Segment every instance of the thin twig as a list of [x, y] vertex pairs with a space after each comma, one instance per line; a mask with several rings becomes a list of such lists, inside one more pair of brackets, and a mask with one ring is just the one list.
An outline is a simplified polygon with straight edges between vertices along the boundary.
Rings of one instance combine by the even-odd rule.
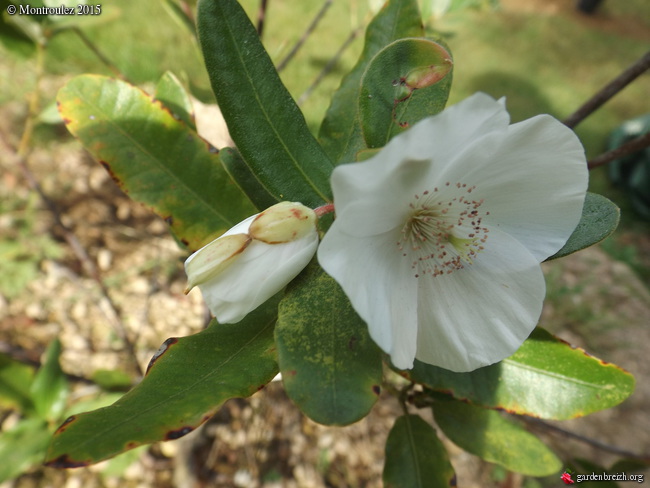
[[568, 127], [573, 128], [624, 88], [635, 79], [650, 68], [650, 51], [648, 51], [638, 60], [626, 69], [617, 77], [604, 87], [563, 122]]
[[516, 416], [522, 419], [526, 422], [538, 426], [543, 429], [549, 431], [568, 437], [572, 438], [601, 450], [625, 457], [645, 461], [650, 461], [650, 454], [643, 455], [635, 453], [619, 447], [610, 445], [600, 441], [577, 434], [535, 418], [523, 416]]
[[266, 15], [268, 3], [268, 0], [260, 0], [260, 6], [258, 11], [257, 28], [257, 32], [259, 37], [261, 38], [263, 34]]
[[125, 81], [129, 81], [127, 78], [119, 69], [78, 27], [73, 27], [72, 29], [91, 52], [117, 77]]
[[118, 334], [124, 343], [126, 349], [132, 360], [136, 372], [142, 377], [143, 373], [136, 355], [135, 348], [128, 335], [126, 328], [121, 319], [121, 311], [117, 304], [113, 301], [107, 288], [103, 281], [95, 264], [88, 254], [71, 229], [64, 224], [57, 206], [44, 192], [40, 184], [31, 171], [24, 158], [19, 155], [18, 163], [25, 178], [32, 189], [37, 193], [52, 215], [56, 225], [60, 230], [64, 238], [74, 253], [81, 264], [86, 274], [97, 283], [103, 296], [110, 308], [115, 318], [115, 323]]
[[593, 169], [608, 163], [612, 161], [642, 150], [643, 149], [650, 146], [650, 133], [646, 133], [616, 148], [606, 152], [593, 159], [588, 162], [588, 168]]
[[280, 62], [277, 66], [277, 71], [281, 72], [295, 55], [313, 32], [318, 24], [322, 19], [328, 9], [332, 4], [332, 0], [326, 0], [306, 30], [290, 51]]
[[44, 69], [45, 49], [45, 45], [40, 43], [36, 43], [36, 58], [35, 89], [29, 94], [28, 108], [28, 112], [23, 131], [16, 153], [21, 156], [27, 153], [32, 136], [36, 118], [38, 114], [40, 97], [39, 89]]
[[346, 40], [331, 60], [327, 64], [312, 83], [299, 98], [297, 102], [298, 105], [303, 104], [315, 89], [334, 67], [344, 52], [351, 44], [358, 35], [362, 32], [363, 28], [358, 28], [352, 31]]

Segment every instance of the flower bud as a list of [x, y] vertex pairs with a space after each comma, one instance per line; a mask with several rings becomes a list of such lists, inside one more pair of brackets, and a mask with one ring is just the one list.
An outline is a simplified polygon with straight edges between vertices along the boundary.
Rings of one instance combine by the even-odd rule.
[[185, 268], [188, 279], [188, 283], [185, 293], [188, 293], [193, 287], [207, 282], [217, 276], [237, 258], [251, 242], [251, 238], [245, 234], [234, 234], [230, 235], [225, 235], [213, 241], [195, 253], [186, 260], [185, 264]]
[[236, 323], [285, 287], [309, 263], [316, 251], [319, 239], [314, 211], [298, 203], [282, 202], [257, 215], [252, 216], [236, 225], [219, 238], [204, 247], [188, 258], [184, 265], [189, 280], [187, 291], [195, 286], [199, 287], [212, 314], [222, 323]]
[[317, 219], [315, 212], [311, 209], [297, 202], [280, 202], [257, 215], [250, 226], [249, 233], [252, 238], [270, 244], [286, 243], [300, 239], [314, 231]]

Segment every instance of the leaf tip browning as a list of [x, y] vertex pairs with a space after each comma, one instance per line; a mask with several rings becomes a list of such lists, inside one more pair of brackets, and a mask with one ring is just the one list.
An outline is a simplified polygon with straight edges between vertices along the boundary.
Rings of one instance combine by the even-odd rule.
[[178, 338], [173, 337], [167, 339], [161, 346], [158, 350], [152, 357], [146, 369], [145, 376], [148, 374], [155, 363], [170, 347], [178, 342]]
[[45, 466], [59, 469], [63, 469], [85, 467], [90, 465], [90, 461], [76, 461], [71, 459], [68, 454], [63, 454], [58, 457], [50, 461], [44, 463]]
[[55, 436], [65, 431], [66, 430], [68, 425], [75, 420], [76, 420], [76, 416], [72, 416], [68, 417], [59, 427], [55, 432]]
[[165, 434], [164, 440], [175, 440], [180, 438], [188, 434], [193, 431], [196, 427], [189, 426], [185, 426], [178, 429], [173, 430], [169, 431]]

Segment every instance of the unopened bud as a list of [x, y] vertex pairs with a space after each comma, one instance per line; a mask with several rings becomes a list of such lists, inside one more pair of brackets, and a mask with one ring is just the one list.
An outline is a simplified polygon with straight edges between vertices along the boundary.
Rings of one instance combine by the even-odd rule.
[[220, 237], [202, 248], [187, 259], [185, 263], [185, 268], [188, 279], [188, 283], [185, 293], [187, 293], [195, 286], [200, 285], [213, 278], [219, 274], [233, 262], [237, 256], [241, 254], [251, 242], [251, 238], [245, 234], [232, 234]]
[[277, 244], [291, 242], [302, 238], [315, 231], [317, 216], [313, 210], [297, 202], [280, 202], [259, 214], [252, 223], [249, 229], [249, 235], [254, 239], [270, 244]]

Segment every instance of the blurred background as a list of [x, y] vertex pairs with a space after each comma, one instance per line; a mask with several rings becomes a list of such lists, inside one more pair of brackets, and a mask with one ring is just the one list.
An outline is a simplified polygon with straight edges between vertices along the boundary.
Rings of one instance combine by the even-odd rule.
[[[0, 487], [196, 487], [200, 486], [283, 487], [380, 487], [385, 437], [401, 407], [386, 394], [367, 419], [347, 428], [327, 428], [307, 420], [295, 409], [276, 382], [248, 400], [230, 400], [208, 424], [181, 440], [144, 447], [94, 467], [62, 472], [39, 466], [40, 450], [65, 415], [51, 416], [15, 435], [15, 427], [37, 416], [29, 408], [30, 383], [48, 345], [60, 338], [60, 361], [69, 393], [64, 414], [110, 403], [133, 384], [165, 338], [196, 333], [205, 325], [205, 312], [199, 293], [184, 294], [183, 253], [167, 232], [165, 223], [122, 193], [109, 176], [68, 133], [56, 112], [55, 99], [58, 89], [76, 74], [93, 73], [121, 77], [149, 92], [165, 70], [173, 71], [197, 99], [196, 116], [205, 135], [223, 131], [198, 46], [185, 14], [193, 12], [193, 3], [113, 1], [101, 5], [101, 15], [51, 19], [7, 15], [8, 0], [0, 0], [0, 293], [0, 453], [18, 452], [16, 462], [0, 461]], [[650, 49], [650, 3], [646, 0], [604, 0], [589, 14], [589, 1], [561, 0], [421, 0], [428, 33], [447, 42], [456, 62], [450, 105], [479, 90], [505, 99], [514, 122], [545, 112], [563, 120], [602, 87]], [[650, 252], [650, 150], [626, 161], [591, 171], [590, 190], [607, 196], [621, 208], [621, 225], [613, 235], [595, 247], [544, 265], [549, 290], [541, 325], [567, 341], [635, 374], [638, 390], [619, 407], [584, 418], [552, 425], [601, 444], [578, 439], [542, 424], [529, 424], [564, 459], [584, 458], [597, 467], [609, 468], [620, 458], [650, 457]], [[341, 78], [353, 67], [363, 47], [363, 29], [382, 2], [370, 0], [242, 0], [255, 24], [261, 4], [266, 2], [262, 38], [271, 57], [280, 66], [317, 16], [320, 21], [280, 74], [299, 104], [315, 134]], [[647, 72], [575, 128], [591, 160], [631, 132], [650, 129], [650, 76]], [[559, 487], [559, 476], [546, 479], [525, 478], [479, 460], [448, 443], [460, 487]]]

